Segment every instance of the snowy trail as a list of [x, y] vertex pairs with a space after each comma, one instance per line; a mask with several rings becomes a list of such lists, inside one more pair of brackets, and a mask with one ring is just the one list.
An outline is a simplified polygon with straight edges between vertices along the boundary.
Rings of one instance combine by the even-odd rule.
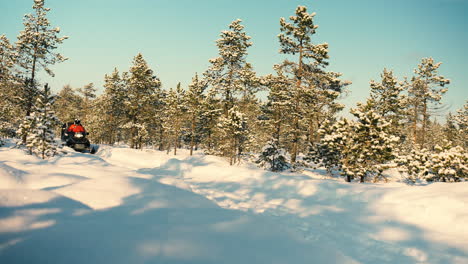
[[467, 183], [445, 184], [411, 187], [399, 183], [379, 184], [348, 184], [340, 181], [328, 179], [317, 173], [272, 173], [257, 168], [251, 164], [230, 166], [222, 158], [198, 154], [189, 157], [183, 150], [177, 157], [153, 150], [134, 150], [126, 148], [102, 146], [96, 156], [72, 152], [46, 162], [24, 154], [21, 150], [0, 148], [0, 263], [69, 263], [70, 256], [77, 256], [74, 263], [320, 263], [468, 263], [468, 206]]
[[[104, 149], [96, 156], [71, 152], [64, 156], [45, 162], [16, 149], [0, 148], [0, 263], [159, 263], [178, 264], [195, 263], [204, 264], [233, 263], [309, 263], [316, 261], [323, 263], [357, 263], [335, 249], [309, 243], [266, 217], [218, 207], [215, 203], [188, 190], [187, 183], [176, 187], [161, 183], [152, 175], [129, 167], [113, 165], [105, 161], [120, 149]], [[133, 160], [134, 164], [141, 162], [142, 154], [147, 157], [145, 164], [154, 166], [155, 157], [150, 153], [124, 149], [126, 160]], [[178, 172], [169, 169], [158, 171], [167, 175], [174, 175]]]
[[[468, 183], [452, 184], [434, 184], [430, 186], [410, 187], [399, 183], [381, 184], [350, 184], [334, 180], [324, 180], [322, 176], [317, 174], [307, 175], [301, 174], [265, 172], [251, 165], [245, 165], [230, 167], [221, 159], [202, 155], [191, 157], [184, 156], [176, 157], [158, 153], [158, 161], [166, 159], [166, 163], [151, 168], [138, 166], [145, 163], [135, 164], [128, 160], [122, 163], [123, 159], [117, 152], [107, 160], [111, 163], [137, 168], [138, 172], [157, 176], [161, 182], [190, 190], [207, 198], [224, 208], [239, 210], [265, 215], [279, 223], [295, 230], [308, 240], [339, 249], [345, 255], [350, 256], [362, 263], [468, 263], [468, 230], [465, 224], [468, 220], [466, 191], [468, 187]], [[441, 227], [449, 227], [441, 231]]]

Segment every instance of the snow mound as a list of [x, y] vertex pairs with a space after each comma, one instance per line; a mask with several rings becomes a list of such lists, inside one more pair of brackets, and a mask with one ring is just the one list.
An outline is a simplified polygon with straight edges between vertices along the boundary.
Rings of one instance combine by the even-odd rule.
[[0, 188], [2, 189], [6, 189], [23, 188], [24, 186], [25, 174], [26, 176], [27, 172], [15, 168], [8, 165], [3, 162], [0, 162]]

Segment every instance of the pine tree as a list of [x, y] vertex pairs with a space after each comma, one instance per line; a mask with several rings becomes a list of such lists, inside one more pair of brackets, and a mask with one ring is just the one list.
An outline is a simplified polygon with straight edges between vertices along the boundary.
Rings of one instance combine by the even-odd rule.
[[[411, 120], [412, 124], [413, 141], [423, 147], [426, 142], [426, 133], [428, 123], [430, 116], [430, 108], [432, 104], [439, 104], [443, 94], [448, 90], [445, 86], [451, 81], [438, 74], [438, 69], [442, 63], [435, 63], [432, 58], [423, 58], [417, 69], [413, 72], [417, 75], [412, 78], [410, 87], [408, 91], [409, 95], [409, 101], [412, 114]], [[418, 136], [418, 124], [421, 124], [420, 136]]]
[[15, 47], [13, 46], [5, 35], [0, 35], [0, 85], [4, 85], [9, 82], [11, 82], [13, 78], [16, 73], [15, 70], [15, 66], [17, 62], [17, 54], [15, 51]]
[[426, 149], [422, 148], [423, 149], [414, 148], [410, 150], [409, 149], [409, 153], [399, 155], [396, 160], [399, 167], [402, 171], [408, 174], [408, 179], [410, 182], [414, 182], [418, 179], [423, 179], [427, 177], [431, 171], [432, 163], [431, 157], [431, 153]]
[[463, 179], [468, 179], [468, 153], [460, 146], [453, 147], [449, 144], [444, 147], [437, 146], [435, 149], [435, 153], [430, 156], [432, 160], [431, 165], [432, 175], [428, 175], [426, 178], [428, 181], [457, 182]]
[[43, 159], [53, 156], [57, 153], [56, 143], [54, 137], [54, 128], [59, 122], [53, 110], [53, 104], [56, 96], [51, 95], [48, 85], [44, 85], [44, 91], [40, 93], [35, 104], [33, 114], [30, 116], [34, 118], [35, 126], [27, 138], [27, 146], [31, 152], [39, 156]]
[[265, 168], [274, 172], [283, 171], [291, 167], [287, 161], [286, 154], [285, 150], [281, 148], [278, 141], [273, 137], [264, 147], [261, 152], [257, 161], [256, 161], [260, 166]]
[[177, 150], [182, 133], [184, 121], [185, 121], [184, 117], [186, 116], [187, 111], [187, 107], [185, 99], [185, 91], [181, 87], [179, 82], [176, 89], [170, 89], [165, 100], [165, 110], [164, 127], [167, 133], [169, 140], [168, 153], [171, 146], [172, 146], [174, 155], [177, 155]]
[[217, 125], [219, 118], [223, 115], [220, 101], [217, 99], [215, 94], [213, 90], [209, 90], [205, 98], [202, 102], [202, 108], [200, 120], [197, 129], [200, 135], [201, 141], [205, 148], [205, 152], [208, 154], [222, 154], [217, 151], [217, 147], [219, 142], [216, 136]]
[[16, 101], [16, 91], [21, 83], [18, 82], [17, 73], [15, 67], [17, 60], [17, 55], [14, 46], [10, 44], [9, 40], [7, 39], [5, 35], [0, 35], [0, 98], [2, 98], [0, 101], [0, 138], [5, 137], [13, 137], [19, 123], [20, 112], [21, 110]]
[[204, 92], [207, 86], [205, 80], [199, 80], [197, 73], [192, 79], [192, 83], [189, 85], [188, 90], [185, 94], [185, 101], [187, 105], [188, 125], [189, 129], [188, 135], [190, 138], [190, 155], [192, 155], [194, 148], [200, 141], [200, 132], [198, 128], [202, 117], [203, 111]]
[[457, 129], [458, 127], [456, 140], [453, 141], [457, 143], [457, 144], [461, 146], [466, 150], [468, 149], [468, 100], [461, 109], [457, 110], [457, 112], [454, 117], [454, 121], [456, 124]]
[[377, 82], [371, 79], [370, 86], [371, 89], [370, 94], [370, 100], [372, 101], [372, 105], [375, 107], [374, 111], [391, 123], [391, 127], [394, 131], [393, 134], [402, 138], [403, 136], [402, 126], [406, 115], [405, 111], [406, 107], [406, 98], [401, 94], [405, 88], [404, 85], [399, 83], [391, 70], [384, 69], [381, 75], [381, 81]]
[[83, 102], [81, 108], [82, 112], [81, 117], [84, 121], [84, 122], [88, 122], [88, 120], [90, 117], [91, 113], [93, 110], [93, 105], [94, 105], [93, 101], [96, 97], [96, 93], [97, 89], [95, 88], [93, 83], [89, 83], [82, 87], [82, 88], [78, 89], [78, 91], [81, 95], [83, 99], [82, 102]]
[[291, 93], [289, 89], [290, 86], [289, 79], [284, 76], [281, 71], [281, 68], [274, 66], [277, 72], [277, 76], [271, 75], [265, 76], [263, 81], [266, 87], [268, 87], [269, 91], [266, 104], [262, 108], [262, 114], [261, 119], [264, 127], [267, 140], [267, 146], [271, 146], [277, 149], [281, 149], [285, 147], [285, 132], [290, 110], [292, 106], [291, 103]]
[[229, 25], [229, 30], [222, 31], [220, 35], [221, 39], [216, 40], [219, 52], [219, 57], [209, 60], [211, 65], [205, 73], [206, 80], [216, 95], [219, 95], [223, 106], [223, 112], [226, 117], [228, 110], [234, 106], [234, 102], [237, 94], [242, 94], [247, 92], [249, 85], [255, 84], [253, 80], [255, 75], [252, 71], [252, 66], [246, 62], [247, 48], [253, 44], [249, 41], [251, 37], [246, 35], [244, 31], [244, 26], [239, 23], [243, 22], [238, 18]]
[[291, 162], [295, 163], [301, 145], [308, 145], [303, 142], [307, 137], [312, 141], [321, 120], [327, 119], [323, 117], [326, 112], [325, 108], [329, 107], [332, 114], [343, 107], [333, 103], [348, 82], [342, 82], [338, 78], [341, 74], [330, 72], [328, 73], [323, 70], [328, 64], [328, 43], [314, 44], [311, 39], [318, 27], [313, 20], [315, 13], [308, 13], [306, 6], [298, 6], [296, 10], [296, 15], [290, 17], [291, 23], [286, 22], [284, 18], [280, 19], [280, 29], [282, 33], [279, 34], [280, 47], [280, 53], [291, 55], [298, 55], [297, 62], [285, 60], [281, 65], [282, 71], [290, 78], [291, 88], [291, 101], [292, 107], [290, 111], [291, 117], [289, 127], [291, 145], [290, 149], [291, 155]]
[[152, 122], [155, 110], [155, 106], [159, 100], [161, 83], [154, 73], [149, 67], [147, 63], [144, 59], [141, 53], [138, 53], [133, 60], [133, 64], [126, 79], [127, 91], [125, 105], [125, 110], [127, 118], [127, 121], [125, 125], [130, 130], [131, 148], [142, 148], [143, 140], [149, 135], [148, 130]]
[[127, 101], [126, 96], [126, 89], [124, 81], [120, 75], [118, 70], [114, 67], [114, 71], [110, 75], [106, 74], [104, 78], [104, 92], [102, 96], [98, 101], [100, 112], [103, 116], [101, 123], [101, 129], [106, 138], [106, 142], [109, 144], [114, 144], [118, 140], [120, 133], [120, 128], [125, 122], [124, 116], [126, 111], [125, 106], [122, 102]]
[[[305, 159], [314, 163], [317, 165], [326, 167], [327, 173], [331, 175], [333, 170], [342, 170], [342, 162], [345, 162], [343, 155], [344, 150], [350, 143], [350, 125], [347, 119], [340, 119], [339, 121], [333, 122], [329, 120], [323, 123], [318, 132], [320, 137], [320, 141], [310, 145], [308, 154]], [[346, 181], [351, 182], [351, 175], [345, 175], [347, 176]]]
[[70, 85], [66, 85], [58, 92], [54, 105], [54, 109], [57, 116], [61, 122], [68, 122], [72, 121], [76, 118], [78, 118], [81, 116], [82, 108], [82, 98], [76, 94], [74, 89]]
[[33, 8], [35, 12], [34, 14], [25, 14], [23, 23], [24, 28], [18, 36], [16, 45], [19, 55], [19, 64], [29, 76], [26, 80], [22, 96], [25, 103], [25, 111], [27, 117], [31, 112], [35, 97], [38, 92], [36, 86], [36, 79], [37, 71], [42, 67], [49, 75], [54, 76], [49, 66], [66, 60], [66, 58], [59, 53], [53, 52], [68, 36], [61, 37], [57, 37], [60, 32], [60, 27], [52, 28], [50, 22], [46, 16], [50, 9], [44, 6], [44, 0], [34, 0]]
[[240, 155], [249, 133], [249, 132], [246, 128], [246, 120], [243, 114], [238, 110], [237, 106], [235, 106], [229, 109], [227, 117], [221, 115], [218, 125], [218, 132], [221, 138], [220, 149], [223, 153], [223, 156], [228, 157], [231, 165], [233, 165], [236, 161], [240, 160]]
[[358, 121], [350, 123], [351, 127], [350, 133], [346, 137], [350, 137], [343, 151], [343, 167], [344, 173], [352, 178], [359, 178], [360, 182], [364, 182], [368, 176], [373, 176], [373, 180], [376, 181], [383, 176], [382, 171], [388, 167], [385, 164], [395, 158], [395, 145], [400, 138], [391, 135], [390, 128], [391, 123], [386, 121], [382, 117], [373, 111], [372, 101], [369, 101], [365, 104], [358, 104], [358, 108], [350, 110]]

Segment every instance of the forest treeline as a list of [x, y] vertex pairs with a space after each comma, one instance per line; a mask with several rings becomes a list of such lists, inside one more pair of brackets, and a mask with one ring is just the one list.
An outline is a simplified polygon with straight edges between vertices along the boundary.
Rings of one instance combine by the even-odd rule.
[[[0, 135], [4, 138], [18, 138], [18, 145], [44, 158], [58, 154], [54, 136], [62, 123], [79, 118], [90, 133], [91, 142], [99, 144], [127, 144], [133, 148], [151, 147], [177, 154], [178, 148], [197, 149], [201, 149], [208, 154], [226, 157], [231, 165], [245, 158], [255, 159], [258, 164], [273, 171], [294, 170], [306, 166], [324, 166], [329, 173], [339, 173], [348, 181], [369, 181], [386, 180], [383, 171], [389, 168], [398, 168], [406, 173], [409, 180], [456, 181], [465, 180], [468, 176], [467, 162], [468, 104], [456, 112], [448, 115], [443, 125], [432, 118], [442, 108], [441, 101], [451, 81], [438, 73], [441, 63], [431, 58], [423, 58], [410, 77], [398, 78], [390, 69], [383, 69], [380, 80], [370, 80], [370, 94], [367, 100], [351, 109], [352, 118], [343, 118], [338, 115], [345, 107], [338, 101], [345, 93], [350, 82], [342, 79], [341, 74], [327, 69], [330, 60], [327, 43], [318, 44], [312, 41], [318, 27], [314, 22], [315, 13], [309, 13], [304, 5], [297, 7], [295, 14], [287, 19], [281, 17], [278, 37], [284, 60], [273, 66], [274, 74], [259, 76], [248, 61], [248, 48], [253, 45], [240, 20], [234, 20], [216, 41], [219, 53], [217, 57], [209, 60], [210, 66], [204, 73], [194, 75], [189, 86], [162, 89], [162, 83], [140, 53], [135, 56], [129, 69], [125, 71], [116, 68], [104, 76], [104, 90], [99, 95], [92, 82], [78, 89], [66, 85], [56, 94], [52, 94], [49, 87], [38, 82], [37, 73], [42, 70], [53, 76], [50, 66], [67, 60], [55, 50], [68, 36], [59, 37], [60, 28], [51, 26], [46, 14], [51, 10], [44, 7], [44, 0], [34, 0], [34, 13], [24, 16], [24, 30], [20, 32], [14, 44], [4, 35], [0, 36], [0, 110]], [[257, 94], [266, 90], [267, 98], [260, 100]]]

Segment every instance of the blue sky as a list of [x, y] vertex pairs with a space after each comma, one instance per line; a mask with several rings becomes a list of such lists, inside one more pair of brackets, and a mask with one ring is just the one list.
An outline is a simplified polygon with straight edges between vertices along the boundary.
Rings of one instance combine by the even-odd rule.
[[[57, 77], [51, 78], [41, 73], [41, 81], [50, 83], [55, 90], [59, 90], [66, 83], [78, 88], [92, 81], [101, 90], [104, 74], [112, 72], [115, 66], [121, 71], [127, 71], [134, 56], [140, 51], [163, 83], [164, 88], [174, 87], [179, 80], [185, 87], [196, 72], [201, 73], [208, 67], [208, 59], [218, 56], [215, 43], [220, 31], [226, 29], [230, 22], [238, 18], [242, 19], [246, 31], [252, 38], [253, 45], [249, 50], [248, 61], [252, 63], [258, 74], [271, 73], [273, 65], [282, 61], [285, 57], [278, 53], [279, 18], [292, 16], [297, 5], [306, 5], [310, 12], [316, 12], [315, 22], [320, 26], [315, 38], [316, 43], [328, 42], [330, 47], [330, 70], [342, 72], [345, 79], [354, 82], [349, 88], [350, 93], [342, 102], [351, 107], [368, 96], [370, 79], [378, 79], [384, 67], [392, 69], [401, 80], [405, 76], [412, 76], [412, 72], [423, 57], [432, 57], [437, 61], [443, 62], [439, 72], [452, 81], [443, 102], [453, 111], [461, 107], [468, 98], [468, 51], [468, 27], [468, 0], [363, 0], [359, 1], [339, 0], [316, 0], [310, 1], [288, 0], [134, 0], [46, 0], [46, 6], [51, 8], [49, 19], [53, 26], [61, 26], [62, 34], [70, 36], [58, 50], [70, 60], [52, 67]], [[5, 34], [13, 42], [22, 27], [23, 14], [32, 12], [32, 0], [0, 0], [0, 34]]]

